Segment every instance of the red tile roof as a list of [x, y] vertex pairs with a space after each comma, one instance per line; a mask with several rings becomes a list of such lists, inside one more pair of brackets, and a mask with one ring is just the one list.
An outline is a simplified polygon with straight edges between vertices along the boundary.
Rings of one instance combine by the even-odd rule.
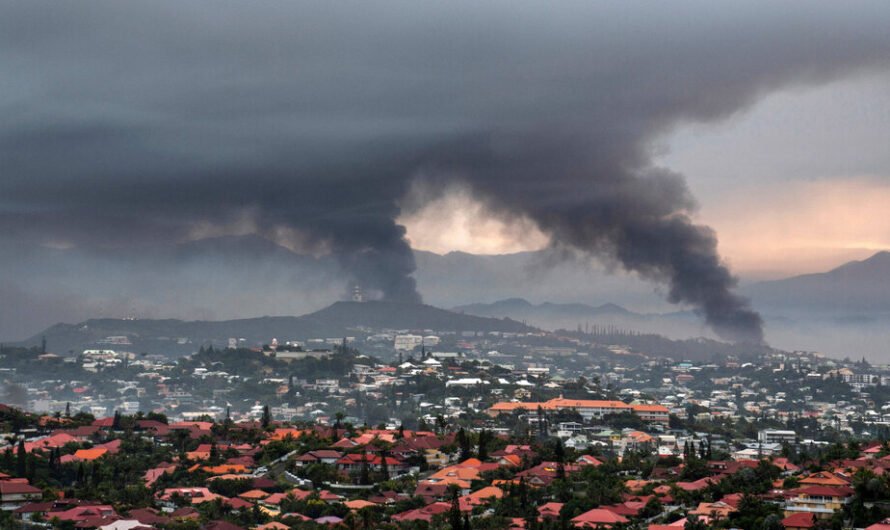
[[815, 524], [814, 516], [810, 513], [795, 513], [781, 520], [781, 524], [786, 528], [813, 528]]

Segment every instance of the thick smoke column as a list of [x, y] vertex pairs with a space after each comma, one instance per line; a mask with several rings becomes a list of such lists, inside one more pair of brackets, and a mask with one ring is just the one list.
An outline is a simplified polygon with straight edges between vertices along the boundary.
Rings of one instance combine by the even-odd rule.
[[[688, 215], [695, 205], [681, 176], [662, 170], [648, 169], [628, 170], [646, 159], [595, 150], [595, 143], [588, 151], [577, 145], [578, 137], [563, 138], [559, 143], [537, 136], [495, 140], [478, 138], [448, 147], [443, 157], [430, 163], [440, 171], [427, 171], [428, 186], [446, 188], [456, 180], [480, 192], [494, 210], [506, 216], [523, 215], [535, 221], [557, 246], [573, 248], [614, 262], [646, 279], [667, 285], [669, 302], [694, 306], [718, 335], [729, 340], [758, 343], [763, 341], [762, 320], [745, 299], [732, 292], [737, 282], [718, 257], [716, 234], [707, 227], [694, 224]], [[632, 145], [625, 153], [634, 153]]]
[[0, 242], [20, 250], [43, 246], [102, 254], [227, 235], [255, 234], [303, 253], [333, 255], [351, 281], [388, 300], [418, 301], [412, 252], [397, 221], [400, 201], [418, 175], [436, 185], [466, 184], [502, 216], [528, 216], [559, 245], [595, 254], [667, 287], [669, 300], [696, 307], [719, 335], [735, 340], [761, 341], [761, 319], [732, 291], [735, 281], [718, 257], [714, 232], [690, 221], [693, 204], [682, 178], [652, 166], [652, 147], [679, 123], [717, 121], [745, 108], [773, 89], [826, 82], [859, 70], [886, 67], [890, 56], [889, 3], [864, 0], [856, 3], [810, 2], [805, 9], [773, 2], [575, 3], [518, 2], [235, 4], [208, 11], [201, 2], [154, 2], [12, 3], [0, 23]]

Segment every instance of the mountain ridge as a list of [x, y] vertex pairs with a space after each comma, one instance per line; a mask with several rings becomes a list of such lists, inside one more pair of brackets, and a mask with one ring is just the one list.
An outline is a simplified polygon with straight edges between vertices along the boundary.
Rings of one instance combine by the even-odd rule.
[[510, 319], [498, 319], [457, 313], [427, 305], [377, 301], [361, 302], [340, 301], [318, 311], [299, 316], [269, 316], [224, 320], [134, 319], [94, 318], [75, 324], [58, 323], [21, 343], [30, 346], [39, 344], [45, 337], [51, 350], [62, 352], [102, 346], [113, 350], [115, 345], [109, 345], [108, 337], [126, 337], [130, 343], [126, 348], [151, 353], [189, 353], [205, 343], [224, 343], [231, 337], [241, 339], [252, 346], [277, 338], [285, 340], [305, 340], [311, 338], [334, 338], [355, 334], [360, 328], [387, 329], [490, 332], [522, 332], [535, 331], [532, 327]]
[[880, 251], [865, 259], [847, 262], [825, 272], [805, 274], [777, 280], [761, 282], [747, 286], [744, 290], [745, 294], [751, 297], [756, 307], [771, 310], [795, 310], [803, 312], [846, 314], [890, 312], [890, 251]]

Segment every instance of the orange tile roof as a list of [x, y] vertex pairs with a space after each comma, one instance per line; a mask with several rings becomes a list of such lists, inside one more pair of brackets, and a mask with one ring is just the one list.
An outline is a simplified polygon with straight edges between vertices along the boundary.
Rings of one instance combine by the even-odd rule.
[[502, 411], [512, 411], [521, 409], [529, 411], [532, 411], [543, 405], [543, 403], [531, 402], [498, 402], [491, 406], [489, 410]]
[[269, 493], [259, 489], [255, 489], [240, 494], [237, 496], [243, 499], [263, 499], [269, 496]]
[[361, 499], [358, 499], [349, 501], [342, 503], [351, 510], [359, 510], [364, 508], [377, 506], [377, 504]]
[[200, 469], [207, 472], [212, 475], [242, 474], [250, 472], [246, 466], [238, 464], [221, 464], [223, 465], [211, 466], [205, 466]]
[[95, 460], [108, 453], [108, 449], [104, 448], [95, 448], [91, 449], [83, 449], [77, 450], [74, 454], [75, 458], [88, 461]]
[[285, 439], [289, 436], [294, 439], [300, 438], [309, 431], [299, 429], [291, 428], [276, 428], [273, 432], [268, 439], [280, 441]]
[[473, 492], [466, 496], [471, 499], [471, 503], [478, 503], [490, 498], [494, 498], [498, 499], [503, 498], [504, 494], [503, 490], [497, 487], [489, 486]]
[[519, 456], [514, 454], [501, 456], [499, 460], [505, 461], [512, 466], [520, 466], [523, 460]]
[[655, 412], [668, 413], [669, 411], [665, 406], [653, 404], [636, 404], [630, 406], [634, 411], [643, 412]]
[[480, 476], [478, 468], [468, 467], [451, 466], [442, 469], [432, 475], [430, 478], [443, 481], [447, 479], [455, 479], [468, 481], [477, 480], [481, 477]]

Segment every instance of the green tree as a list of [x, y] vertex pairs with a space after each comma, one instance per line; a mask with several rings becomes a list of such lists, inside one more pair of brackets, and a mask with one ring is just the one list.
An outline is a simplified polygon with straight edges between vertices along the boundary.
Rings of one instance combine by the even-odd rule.
[[263, 429], [268, 429], [271, 423], [271, 415], [270, 410], [268, 405], [264, 405], [262, 410], [261, 423]]
[[459, 489], [453, 485], [449, 487], [451, 495], [451, 505], [448, 518], [452, 530], [461, 530], [463, 526], [463, 521], [459, 503]]
[[16, 473], [18, 477], [25, 477], [27, 469], [27, 453], [25, 447], [24, 440], [20, 439], [18, 444], [17, 451], [16, 469]]

